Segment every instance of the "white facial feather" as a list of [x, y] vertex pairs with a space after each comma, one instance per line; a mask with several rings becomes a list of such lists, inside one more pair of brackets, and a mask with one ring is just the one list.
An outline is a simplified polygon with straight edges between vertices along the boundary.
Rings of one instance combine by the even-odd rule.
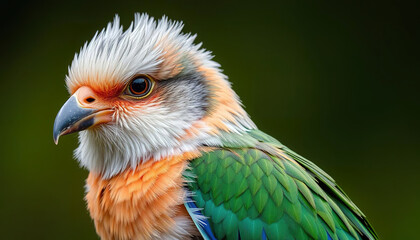
[[[206, 104], [196, 101], [195, 97], [202, 96], [204, 92], [194, 84], [191, 79], [185, 80], [185, 86], [191, 86], [182, 88], [176, 87], [168, 88], [174, 96], [181, 94], [180, 98], [165, 99], [162, 97], [149, 104], [145, 104], [140, 107], [130, 107], [116, 106], [113, 123], [105, 124], [83, 131], [79, 133], [79, 146], [75, 151], [75, 156], [79, 161], [81, 165], [92, 171], [102, 174], [104, 178], [109, 178], [130, 167], [135, 168], [139, 163], [153, 159], [157, 161], [168, 156], [176, 155], [195, 150], [201, 145], [214, 146], [221, 146], [223, 140], [212, 133], [212, 129], [202, 120]], [[182, 24], [177, 22], [170, 22], [164, 17], [157, 23], [146, 15], [136, 14], [134, 21], [125, 32], [120, 25], [118, 16], [103, 30], [81, 49], [80, 53], [76, 55], [71, 65], [66, 81], [69, 90], [87, 84], [99, 86], [126, 83], [134, 76], [140, 74], [147, 74], [162, 81], [167, 80], [158, 78], [182, 63], [184, 56], [195, 63], [183, 67], [183, 72], [194, 72], [198, 66], [216, 70], [217, 77], [227, 83], [226, 76], [219, 71], [219, 64], [211, 60], [212, 55], [193, 43], [195, 36], [181, 34]], [[256, 127], [246, 114], [242, 115], [235, 115], [235, 122], [225, 122], [226, 126], [233, 132], [239, 134]], [[175, 65], [171, 67], [164, 63], [169, 61]], [[188, 132], [191, 136], [183, 138]]]
[[104, 177], [110, 177], [130, 167], [135, 168], [139, 163], [150, 159], [159, 160], [164, 157], [181, 154], [184, 152], [195, 150], [200, 144], [205, 143], [220, 145], [220, 141], [205, 130], [206, 126], [203, 122], [201, 128], [196, 132], [200, 133], [190, 140], [180, 141], [179, 138], [186, 134], [186, 131], [191, 128], [192, 123], [198, 118], [187, 111], [173, 111], [164, 107], [158, 106], [149, 106], [141, 109], [132, 110], [132, 112], [127, 115], [121, 112], [119, 116], [117, 115], [115, 120], [116, 124], [108, 124], [100, 126], [96, 129], [87, 130], [79, 133], [79, 140], [80, 144], [75, 152], [75, 156], [83, 166], [91, 170], [103, 173]]

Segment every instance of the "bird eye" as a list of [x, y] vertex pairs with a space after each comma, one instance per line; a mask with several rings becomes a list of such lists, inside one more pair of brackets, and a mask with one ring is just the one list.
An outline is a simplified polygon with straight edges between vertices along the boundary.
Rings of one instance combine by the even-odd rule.
[[133, 79], [129, 84], [127, 88], [127, 94], [137, 98], [143, 98], [149, 95], [153, 86], [153, 83], [150, 77], [145, 75], [141, 75], [143, 76], [138, 76]]

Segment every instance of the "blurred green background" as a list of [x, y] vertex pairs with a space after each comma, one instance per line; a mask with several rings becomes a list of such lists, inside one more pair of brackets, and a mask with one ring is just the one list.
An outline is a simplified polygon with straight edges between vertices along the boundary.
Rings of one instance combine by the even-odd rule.
[[294, 150], [312, 160], [333, 176], [357, 205], [364, 211], [382, 239], [416, 239], [420, 222], [419, 135], [419, 58], [418, 3], [403, 3], [395, 1], [338, 3], [334, 2], [255, 1], [251, 2], [203, 1], [70, 1], [61, 3], [57, 1], [2, 1], [0, 74], [2, 115], [0, 119], [1, 132], [0, 147], [0, 239], [98, 239], [84, 203], [84, 182], [87, 174], [72, 157], [72, 151], [77, 145], [77, 135], [63, 137], [57, 147], [52, 141], [52, 128], [55, 115], [68, 96], [64, 84], [64, 77], [75, 52], [117, 13], [121, 16], [124, 26], [128, 26], [135, 12], [146, 12], [158, 18], [165, 14], [172, 19], [185, 21], [185, 31], [199, 34], [196, 42], [204, 42], [204, 47], [212, 51], [230, 79], [252, 118], [261, 129], [269, 133]]

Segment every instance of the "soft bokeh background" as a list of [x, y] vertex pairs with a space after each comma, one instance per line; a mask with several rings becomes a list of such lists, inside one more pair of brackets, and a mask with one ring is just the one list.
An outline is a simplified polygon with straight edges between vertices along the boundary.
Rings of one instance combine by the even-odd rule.
[[72, 158], [72, 151], [77, 145], [76, 134], [60, 138], [60, 145], [55, 146], [52, 139], [52, 128], [55, 115], [68, 96], [63, 80], [74, 53], [117, 13], [121, 16], [123, 25], [127, 27], [135, 12], [146, 12], [156, 17], [166, 15], [173, 19], [185, 21], [185, 31], [199, 34], [196, 42], [204, 42], [204, 47], [213, 51], [216, 61], [221, 63], [252, 118], [260, 128], [316, 163], [333, 176], [368, 217], [382, 239], [417, 239], [420, 213], [419, 144], [419, 57], [418, 4], [394, 1], [339, 3], [302, 2], [266, 3], [259, 1], [247, 2], [207, 1], [69, 1], [62, 3], [55, 1], [43, 2], [3, 1], [1, 20], [0, 104], [2, 108], [0, 122], [0, 239], [98, 239], [84, 203], [84, 180], [88, 174]]

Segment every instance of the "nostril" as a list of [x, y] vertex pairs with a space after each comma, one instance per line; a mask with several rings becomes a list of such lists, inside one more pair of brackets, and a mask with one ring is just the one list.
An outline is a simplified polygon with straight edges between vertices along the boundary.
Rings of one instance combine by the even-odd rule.
[[91, 103], [95, 101], [95, 99], [91, 97], [89, 97], [84, 100], [88, 103]]

